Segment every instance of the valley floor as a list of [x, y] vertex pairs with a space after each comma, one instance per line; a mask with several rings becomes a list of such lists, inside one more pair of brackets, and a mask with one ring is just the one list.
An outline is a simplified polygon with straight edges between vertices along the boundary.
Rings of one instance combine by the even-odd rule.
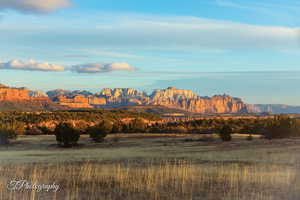
[[[97, 144], [93, 143], [87, 136], [82, 136], [78, 147], [70, 149], [58, 148], [54, 136], [21, 136], [12, 146], [0, 147], [0, 199], [58, 199], [208, 199], [215, 200], [222, 199], [256, 199], [295, 200], [300, 198], [300, 138], [295, 138], [279, 140], [269, 140], [261, 139], [256, 135], [252, 141], [247, 140], [245, 135], [234, 135], [232, 142], [222, 142], [215, 136], [172, 134], [118, 134], [108, 136], [105, 143]], [[31, 182], [43, 184], [55, 182], [61, 186], [58, 192], [12, 191], [6, 189], [7, 182], [16, 179], [23, 179]]]

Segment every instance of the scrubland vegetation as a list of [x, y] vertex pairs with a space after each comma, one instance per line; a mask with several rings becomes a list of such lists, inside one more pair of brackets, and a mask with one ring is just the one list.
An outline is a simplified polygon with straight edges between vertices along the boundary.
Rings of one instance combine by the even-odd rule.
[[[69, 200], [78, 199], [106, 199], [110, 200], [125, 199], [174, 199], [243, 200], [295, 200], [300, 198], [300, 157], [299, 120], [281, 116], [268, 119], [207, 119], [164, 123], [159, 117], [140, 113], [117, 113], [97, 111], [96, 113], [79, 112], [39, 113], [0, 113], [0, 181], [0, 199], [65, 199]], [[37, 192], [36, 190], [10, 191], [6, 188], [7, 181], [17, 179], [39, 184], [50, 184], [54, 182], [61, 186], [58, 192]], [[55, 121], [54, 126], [48, 127], [44, 122]], [[79, 120], [90, 123], [75, 123], [74, 120]], [[123, 117], [131, 120], [122, 121]], [[74, 147], [64, 149], [58, 147]]]
[[259, 134], [268, 139], [292, 137], [300, 135], [300, 119], [292, 119], [286, 116], [275, 116], [274, 118], [262, 119], [257, 118], [225, 119], [215, 118], [217, 119], [205, 119], [185, 121], [164, 122], [159, 116], [145, 113], [111, 110], [98, 110], [94, 111], [70, 111], [46, 113], [0, 113], [0, 131], [1, 129], [0, 143], [5, 144], [9, 143], [9, 139], [13, 139], [17, 135], [37, 135], [42, 134], [49, 135], [53, 134], [57, 136], [57, 140], [61, 146], [70, 147], [76, 145], [79, 139], [81, 134], [89, 134], [92, 139], [96, 142], [102, 142], [107, 134], [114, 133], [178, 133], [201, 134], [208, 134], [219, 133], [220, 138], [224, 141], [231, 141], [231, 133], [236, 133], [249, 134], [248, 140], [252, 139], [252, 134]]

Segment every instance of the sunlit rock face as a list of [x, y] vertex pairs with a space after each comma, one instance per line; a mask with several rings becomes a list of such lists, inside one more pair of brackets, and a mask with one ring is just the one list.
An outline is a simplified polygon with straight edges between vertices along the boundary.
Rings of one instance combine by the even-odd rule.
[[106, 100], [106, 105], [121, 105], [119, 106], [126, 105], [145, 105], [149, 104], [149, 97], [144, 93], [131, 88], [118, 88], [114, 89], [106, 88], [104, 89], [98, 93], [96, 93], [96, 96], [100, 98], [105, 98]]
[[64, 106], [68, 106], [72, 108], [93, 108], [93, 107], [89, 102], [88, 98], [82, 95], [75, 95], [70, 97], [68, 96], [60, 96], [56, 97], [56, 99], [59, 103], [59, 104]]
[[50, 101], [47, 94], [41, 91], [30, 91], [29, 89], [25, 88], [15, 88], [2, 85], [0, 85], [0, 101], [3, 102], [25, 101]]
[[162, 90], [158, 89], [153, 91], [152, 95], [148, 95], [144, 92], [140, 92], [131, 88], [119, 88], [113, 89], [109, 88], [105, 88], [99, 92], [93, 95], [74, 94], [74, 92], [62, 92], [61, 90], [57, 90], [59, 98], [54, 99], [61, 104], [76, 108], [83, 107], [81, 108], [97, 107], [112, 106], [119, 107], [117, 106], [140, 105], [159, 105], [171, 108], [181, 109], [186, 111], [198, 113], [240, 113], [247, 112], [247, 108], [241, 99], [232, 97], [227, 95], [222, 95], [214, 96], [211, 98], [205, 97], [201, 97], [189, 90], [185, 90], [177, 89], [173, 87]]
[[25, 88], [11, 88], [4, 85], [0, 85], [0, 101], [48, 101], [52, 100], [63, 106], [67, 106], [73, 108], [89, 108], [110, 106], [115, 107], [133, 105], [159, 105], [171, 108], [174, 108], [196, 113], [240, 113], [247, 112], [247, 107], [241, 99], [232, 97], [227, 95], [221, 95], [210, 97], [201, 97], [189, 90], [178, 89], [171, 87], [162, 90], [158, 89], [153, 91], [152, 94], [148, 95], [144, 92], [139, 91], [131, 88], [118, 88], [114, 89], [106, 88], [97, 93], [94, 94], [87, 91], [69, 91], [60, 89], [47, 92], [47, 94], [41, 91], [30, 91]]
[[31, 97], [36, 98], [48, 98], [48, 96], [45, 92], [41, 91], [30, 91], [29, 94]]
[[26, 100], [30, 100], [31, 98], [29, 94], [29, 90], [25, 88], [12, 88], [2, 85], [0, 85], [0, 101], [17, 101]]
[[221, 95], [210, 98], [205, 97], [201, 97], [195, 94], [189, 90], [181, 90], [171, 87], [165, 90], [156, 90], [152, 93], [151, 98], [151, 104], [156, 105], [163, 105], [163, 106], [175, 108], [197, 113], [240, 113], [248, 111], [247, 110], [246, 106], [241, 99], [231, 97], [227, 95]]
[[154, 101], [159, 101], [165, 99], [179, 100], [182, 99], [197, 99], [195, 98], [199, 97], [190, 90], [183, 90], [177, 89], [173, 87], [169, 87], [168, 89], [162, 90], [158, 89], [153, 92], [151, 96], [151, 99]]

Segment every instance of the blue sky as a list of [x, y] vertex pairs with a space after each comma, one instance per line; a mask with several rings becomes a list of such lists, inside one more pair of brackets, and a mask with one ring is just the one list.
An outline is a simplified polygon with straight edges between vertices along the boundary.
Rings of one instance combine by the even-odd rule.
[[246, 0], [242, 1], [232, 0], [189, 0], [185, 1], [171, 0], [158, 1], [116, 0], [105, 1], [99, 0], [46, 0], [42, 2], [37, 0], [0, 0], [0, 82], [14, 86], [24, 86], [34, 89], [48, 90], [57, 88], [99, 90], [103, 87], [133, 87], [148, 91], [169, 86], [191, 89], [203, 96], [219, 93], [226, 93], [243, 98], [248, 103], [281, 103], [299, 105], [300, 94], [295, 94], [300, 83], [300, 7], [300, 3], [290, 0]]

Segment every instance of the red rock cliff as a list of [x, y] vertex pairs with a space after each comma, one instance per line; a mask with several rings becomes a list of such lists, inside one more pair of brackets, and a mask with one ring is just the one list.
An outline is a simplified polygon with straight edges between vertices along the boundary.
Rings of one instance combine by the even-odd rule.
[[29, 90], [25, 88], [10, 88], [6, 86], [2, 85], [0, 85], [0, 101], [15, 101], [30, 100], [31, 98], [29, 94]]
[[[93, 95], [89, 94], [85, 95], [74, 94], [69, 92], [62, 92], [66, 94], [62, 96], [60, 90], [55, 99], [62, 105], [66, 105], [70, 107], [76, 108], [103, 107], [107, 106], [112, 107], [135, 105], [159, 105], [171, 108], [181, 109], [189, 112], [213, 114], [214, 113], [240, 113], [247, 112], [247, 107], [241, 99], [232, 97], [227, 95], [221, 95], [210, 97], [201, 97], [189, 90], [182, 90], [171, 87], [163, 90], [155, 90], [151, 95], [129, 88], [120, 88], [114, 89], [106, 88], [99, 92]], [[56, 92], [52, 91], [51, 94]], [[68, 95], [69, 93], [73, 95]]]

